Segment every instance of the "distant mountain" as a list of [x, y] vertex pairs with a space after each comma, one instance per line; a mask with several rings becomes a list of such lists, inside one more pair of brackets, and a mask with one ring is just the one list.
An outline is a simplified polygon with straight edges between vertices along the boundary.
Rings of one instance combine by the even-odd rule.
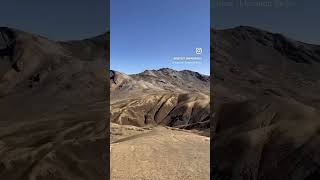
[[147, 70], [138, 74], [129, 75], [115, 71], [110, 70], [110, 118], [111, 124], [110, 135], [110, 145], [111, 178], [116, 179], [129, 179], [133, 177], [139, 179], [210, 179], [210, 147], [209, 139], [210, 127], [210, 102], [209, 93], [210, 77], [191, 71], [178, 71], [167, 68], [156, 70]]
[[89, 39], [77, 41], [61, 42], [56, 42], [40, 36], [14, 29], [2, 27], [0, 41], [0, 113], [1, 117], [0, 124], [0, 179], [22, 179], [103, 179], [109, 177], [102, 168], [105, 164], [104, 158], [107, 154], [106, 146], [108, 125], [106, 118], [106, 111], [107, 101], [106, 97], [107, 79], [107, 72], [105, 67], [109, 58], [109, 48], [107, 34]]
[[196, 72], [186, 70], [182, 71], [178, 71], [167, 68], [156, 70], [147, 70], [138, 74], [130, 75], [110, 70], [111, 102], [111, 121], [121, 124], [141, 126], [152, 124], [161, 124], [171, 126], [191, 129], [195, 128], [200, 129], [208, 129], [210, 125], [209, 118], [209, 97], [210, 77]]
[[210, 77], [199, 73], [187, 70], [179, 71], [167, 68], [163, 68], [158, 70], [146, 70], [140, 74], [129, 75], [111, 70], [110, 72], [111, 84], [111, 92], [116, 91], [126, 91], [131, 90], [129, 91], [146, 90], [152, 90], [178, 92], [202, 92], [208, 94], [209, 92]]
[[319, 94], [320, 86], [320, 46], [296, 41], [279, 34], [269, 32], [251, 27], [242, 26], [234, 28], [221, 30], [211, 30], [211, 45], [213, 73], [213, 83], [211, 91], [214, 95], [214, 116], [212, 116], [212, 140], [213, 148], [211, 152], [213, 179], [254, 179], [258, 180], [273, 179], [289, 180], [294, 179], [319, 179], [320, 173], [318, 166], [319, 149], [320, 109], [320, 98]]

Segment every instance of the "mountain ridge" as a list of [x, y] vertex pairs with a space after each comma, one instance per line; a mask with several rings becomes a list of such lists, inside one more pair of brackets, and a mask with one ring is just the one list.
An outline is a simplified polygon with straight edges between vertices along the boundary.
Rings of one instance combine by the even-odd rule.
[[[136, 89], [140, 88], [144, 89], [149, 88], [153, 88], [159, 90], [174, 90], [175, 89], [181, 91], [195, 91], [204, 92], [208, 94], [209, 90], [210, 76], [203, 75], [197, 72], [192, 71], [188, 70], [183, 70], [179, 71], [168, 68], [163, 68], [156, 70], [146, 70], [140, 73], [128, 75], [117, 71], [111, 70], [109, 71], [111, 80], [111, 93], [116, 90], [116, 86], [122, 88], [126, 86], [130, 87], [133, 91]], [[196, 83], [200, 87], [192, 87], [192, 83]], [[140, 86], [138, 87], [131, 87], [135, 85]], [[206, 89], [205, 92], [201, 90]], [[120, 82], [123, 85], [119, 85]]]
[[[109, 125], [106, 120], [108, 116], [106, 109], [108, 100], [105, 93], [108, 84], [106, 79], [108, 75], [105, 66], [109, 57], [109, 45], [107, 36], [104, 44], [102, 40], [92, 40], [62, 43], [34, 34], [8, 28], [0, 28], [3, 33], [4, 39], [0, 37], [0, 59], [0, 112], [1, 116], [0, 125], [0, 178], [9, 180], [13, 179], [17, 180], [34, 179], [104, 179], [109, 177], [107, 170], [100, 168], [107, 165], [108, 150], [105, 144], [108, 140]], [[8, 38], [12, 43], [9, 47], [5, 45]]]
[[274, 33], [250, 27], [239, 27], [225, 30], [212, 30], [211, 42], [213, 82], [211, 90], [214, 94], [213, 98], [214, 108], [213, 116], [211, 116], [211, 142], [212, 146], [211, 153], [211, 162], [215, 165], [211, 166], [212, 178], [219, 179], [241, 180], [246, 179], [262, 180], [269, 179], [282, 179], [286, 180], [299, 179], [319, 179], [320, 170], [315, 163], [318, 161], [319, 154], [317, 150], [320, 146], [318, 129], [320, 128], [319, 120], [320, 106], [319, 95], [320, 86], [319, 82], [320, 76], [320, 56], [319, 52], [320, 46], [303, 43], [288, 38], [278, 33]]
[[209, 90], [210, 78], [209, 76], [201, 75], [200, 73], [187, 70], [178, 71], [168, 68], [163, 68], [156, 70], [146, 70], [138, 74], [126, 75], [126, 74], [111, 70], [109, 71], [110, 75], [111, 117], [111, 122], [120, 124], [140, 126], [153, 125], [162, 125], [174, 127], [178, 127], [192, 129], [208, 129], [210, 125], [209, 118]]
[[[319, 63], [320, 53], [320, 45], [317, 45], [305, 43], [291, 39], [283, 35], [278, 33], [274, 33], [256, 28], [248, 26], [238, 26], [238, 27], [221, 30], [217, 30], [211, 29], [213, 34], [222, 33], [222, 37], [224, 33], [232, 34], [230, 35], [234, 38], [234, 42], [239, 43], [237, 39], [248, 40], [253, 39], [262, 45], [267, 47], [274, 48], [280, 53], [287, 56], [292, 60], [298, 63], [305, 63], [312, 64], [313, 61]], [[295, 53], [296, 50], [300, 53]]]

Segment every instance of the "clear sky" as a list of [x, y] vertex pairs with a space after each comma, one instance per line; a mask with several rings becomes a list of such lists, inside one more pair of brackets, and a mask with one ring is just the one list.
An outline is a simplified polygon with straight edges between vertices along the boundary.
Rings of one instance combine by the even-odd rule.
[[[210, 51], [210, 0], [111, 0], [110, 27], [111, 25], [111, 69], [130, 74], [141, 72], [145, 70], [157, 69], [166, 67], [178, 70], [182, 70], [186, 69], [196, 71], [205, 74], [210, 74]], [[202, 59], [201, 64], [190, 63], [174, 64], [173, 58], [177, 56], [182, 57], [191, 57], [196, 56], [195, 51], [196, 48], [203, 48]]]
[[[220, 29], [233, 27], [241, 25], [248, 25], [283, 34], [291, 38], [309, 43], [320, 44], [320, 25], [319, 21], [320, 13], [320, 0], [309, 0], [305, 1], [301, 0], [211, 0], [211, 21], [212, 27]], [[260, 2], [271, 2], [272, 6], [263, 6]], [[243, 3], [246, 2], [255, 2], [246, 5]], [[241, 1], [243, 5], [239, 5]]]
[[24, 31], [36, 33], [55, 40], [61, 40], [80, 39], [87, 38], [105, 33], [109, 26], [108, 18], [109, 16], [109, 0], [0, 0], [0, 26], [7, 26], [17, 28]]

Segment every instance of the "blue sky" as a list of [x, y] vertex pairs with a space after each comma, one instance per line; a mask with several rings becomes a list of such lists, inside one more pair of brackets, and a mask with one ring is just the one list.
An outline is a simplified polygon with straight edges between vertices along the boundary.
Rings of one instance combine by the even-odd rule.
[[106, 32], [109, 27], [109, 0], [56, 0], [52, 1], [34, 0], [1, 0], [0, 21], [0, 26], [7, 26], [42, 35], [55, 40], [68, 40], [89, 38]]
[[[239, 6], [240, 0], [212, 0], [211, 7], [211, 17], [212, 26], [219, 29], [235, 27], [241, 25], [247, 25], [256, 27], [274, 32], [283, 34], [291, 38], [305, 42], [317, 44], [320, 44], [320, 38], [319, 34], [320, 30], [320, 25], [319, 21], [320, 13], [319, 6], [320, 8], [320, 0], [309, 0], [305, 1], [301, 0], [284, 0], [280, 1], [270, 0], [251, 0], [246, 2], [272, 2], [271, 6], [261, 7], [263, 6]], [[232, 2], [232, 4], [222, 6], [221, 2]], [[282, 1], [282, 5], [278, 4]], [[243, 4], [244, 0], [242, 0]]]
[[[182, 70], [186, 69], [196, 71], [205, 74], [210, 74], [210, 51], [210, 0], [163, 0], [159, 1], [149, 0], [111, 0], [110, 24], [111, 30], [111, 69], [130, 74], [142, 72], [147, 69], [157, 69], [165, 67], [172, 68], [178, 70]], [[201, 64], [173, 64], [173, 58], [177, 56], [184, 56], [191, 57], [196, 56], [195, 51], [196, 48], [203, 48], [202, 59]]]

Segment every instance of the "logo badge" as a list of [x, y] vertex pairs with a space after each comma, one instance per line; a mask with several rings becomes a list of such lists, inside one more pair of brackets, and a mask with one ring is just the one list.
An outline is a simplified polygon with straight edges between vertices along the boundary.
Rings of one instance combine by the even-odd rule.
[[201, 55], [203, 51], [202, 48], [196, 48], [196, 54]]

